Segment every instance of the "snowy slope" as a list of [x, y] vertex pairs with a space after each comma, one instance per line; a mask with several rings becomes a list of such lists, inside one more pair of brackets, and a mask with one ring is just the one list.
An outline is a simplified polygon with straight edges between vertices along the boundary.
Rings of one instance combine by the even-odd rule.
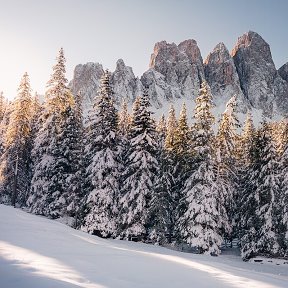
[[205, 287], [267, 288], [288, 287], [288, 265], [283, 264], [278, 266], [269, 264], [249, 263], [242, 262], [240, 257], [231, 255], [212, 257], [177, 252], [154, 246], [137, 243], [113, 240], [106, 240], [74, 230], [60, 223], [37, 216], [6, 206], [0, 205], [0, 288], [7, 288], [56, 288], [71, 287], [98, 288], [163, 287], [167, 288]]

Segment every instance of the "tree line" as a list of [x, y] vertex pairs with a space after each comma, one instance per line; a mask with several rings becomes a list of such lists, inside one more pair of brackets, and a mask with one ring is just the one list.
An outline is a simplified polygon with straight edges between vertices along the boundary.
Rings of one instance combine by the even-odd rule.
[[115, 107], [113, 90], [110, 84], [110, 74], [106, 70], [101, 80], [98, 95], [87, 117], [83, 117], [81, 94], [73, 95], [67, 85], [64, 52], [61, 48], [48, 85], [43, 104], [37, 95], [32, 96], [28, 73], [23, 74], [17, 96], [10, 104], [0, 94], [0, 203], [22, 207], [33, 213], [54, 219], [66, 216], [73, 218], [72, 226], [100, 237], [144, 241], [161, 245], [187, 245], [199, 253], [219, 255], [222, 243], [238, 239], [243, 260], [259, 255], [283, 257], [288, 257], [288, 121], [268, 122], [264, 118], [259, 128], [254, 127], [250, 112], [242, 128], [238, 122], [234, 97], [229, 101], [216, 130], [214, 129], [215, 119], [212, 113], [213, 98], [207, 82], [202, 83], [193, 113], [193, 125], [188, 124], [186, 107], [184, 103], [178, 119], [172, 104], [166, 119], [163, 115], [158, 122], [152, 116], [147, 90], [134, 100], [131, 115], [124, 100], [119, 111]]

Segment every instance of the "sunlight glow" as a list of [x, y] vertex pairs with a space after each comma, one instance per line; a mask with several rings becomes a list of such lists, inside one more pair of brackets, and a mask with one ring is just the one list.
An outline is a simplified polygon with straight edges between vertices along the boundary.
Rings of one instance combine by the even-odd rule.
[[46, 257], [29, 250], [0, 241], [0, 256], [8, 260], [12, 261], [16, 261], [19, 266], [26, 269], [33, 269], [35, 274], [47, 277], [55, 280], [59, 280], [65, 282], [85, 288], [106, 288], [105, 286], [93, 283], [92, 283], [79, 274], [78, 272], [56, 260], [52, 258]]

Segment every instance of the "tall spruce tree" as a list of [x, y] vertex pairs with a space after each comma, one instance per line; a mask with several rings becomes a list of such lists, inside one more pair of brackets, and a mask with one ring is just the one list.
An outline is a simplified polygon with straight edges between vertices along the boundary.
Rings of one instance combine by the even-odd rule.
[[[163, 199], [165, 197], [167, 198], [162, 202], [166, 204], [162, 208], [162, 214], [166, 216], [165, 225], [165, 238], [162, 234], [162, 239], [169, 243], [176, 238], [175, 223], [179, 216], [178, 210], [179, 200], [181, 198], [180, 193], [181, 189], [178, 185], [181, 175], [178, 174], [182, 167], [179, 162], [180, 158], [176, 151], [180, 152], [179, 146], [180, 138], [177, 139], [178, 134], [181, 137], [178, 132], [178, 121], [176, 117], [174, 106], [171, 104], [168, 114], [165, 130], [165, 137], [162, 149], [161, 150], [159, 161], [159, 176], [158, 174], [156, 189], [157, 195], [162, 195]], [[185, 110], [182, 118], [184, 118], [182, 124], [185, 124]]]
[[103, 237], [108, 237], [115, 236], [117, 231], [118, 202], [119, 198], [120, 161], [119, 156], [119, 140], [117, 128], [117, 111], [114, 105], [113, 94], [110, 84], [110, 75], [107, 69], [101, 79], [100, 90], [94, 106], [94, 110], [93, 121], [88, 129], [88, 144], [86, 147], [86, 151], [89, 160], [86, 173], [89, 183], [86, 188], [88, 195], [86, 202], [86, 215], [81, 229], [93, 234]]
[[31, 170], [30, 172], [31, 164], [31, 160], [30, 156], [31, 148], [31, 129], [32, 107], [32, 98], [29, 77], [27, 73], [25, 73], [22, 78], [18, 90], [18, 94], [13, 104], [13, 108], [5, 136], [4, 149], [4, 153], [1, 158], [1, 197], [3, 202], [14, 206], [23, 206], [25, 203], [30, 184]]
[[148, 232], [149, 225], [148, 220], [149, 207], [152, 199], [155, 192], [154, 185], [157, 173], [158, 163], [156, 157], [157, 150], [155, 124], [151, 117], [151, 113], [149, 109], [150, 104], [146, 90], [142, 96], [136, 98], [133, 107], [131, 123], [131, 127], [128, 134], [129, 148], [125, 156], [124, 161], [125, 169], [123, 173], [121, 194], [122, 196], [120, 200], [121, 208], [121, 237], [126, 239], [143, 236]]
[[126, 99], [123, 99], [119, 114], [118, 119], [118, 127], [119, 133], [121, 136], [126, 138], [130, 127], [131, 118], [128, 111], [128, 107]]
[[173, 217], [174, 213], [173, 208], [172, 188], [173, 180], [173, 175], [171, 174], [172, 168], [172, 162], [168, 152], [165, 148], [165, 141], [167, 129], [164, 114], [160, 119], [156, 128], [157, 133], [158, 151], [157, 160], [159, 164], [159, 167], [155, 184], [155, 192], [152, 196], [150, 205], [149, 206], [149, 239], [154, 243], [161, 245], [163, 245], [171, 242], [171, 240], [173, 233]]
[[271, 127], [265, 121], [254, 137], [254, 141], [252, 149], [252, 162], [248, 171], [248, 176], [246, 180], [245, 189], [240, 204], [242, 208], [240, 223], [240, 232], [241, 250], [242, 258], [245, 260], [258, 255], [278, 255], [280, 249], [278, 240], [277, 229], [278, 223], [277, 216], [279, 212], [279, 208], [277, 204], [277, 200], [280, 192], [279, 185], [279, 172], [277, 155], [275, 145], [272, 140], [272, 134]]
[[[191, 130], [188, 125], [186, 104], [183, 103], [180, 114], [175, 131], [174, 139], [173, 154], [171, 153], [172, 158], [173, 156], [173, 167], [174, 165], [173, 174], [174, 185], [173, 188], [173, 203], [175, 204], [174, 211], [174, 222], [175, 224], [183, 214], [186, 209], [185, 193], [183, 193], [184, 188], [186, 180], [191, 176], [192, 164], [192, 160], [191, 137]], [[174, 229], [175, 238], [179, 238], [179, 233], [178, 229]]]
[[223, 197], [230, 222], [233, 228], [233, 234], [229, 235], [230, 229], [227, 232], [229, 233], [224, 236], [229, 239], [232, 246], [232, 238], [236, 237], [237, 233], [236, 225], [237, 221], [237, 212], [236, 214], [237, 204], [235, 201], [238, 197], [239, 175], [239, 169], [237, 159], [237, 149], [239, 140], [239, 136], [236, 129], [241, 128], [235, 111], [236, 107], [236, 98], [232, 97], [226, 105], [226, 109], [223, 114], [219, 124], [218, 131], [216, 138], [216, 150], [217, 173], [218, 185], [222, 187]]
[[217, 178], [215, 172], [215, 164], [213, 147], [214, 141], [212, 126], [214, 122], [214, 118], [211, 112], [212, 105], [212, 95], [206, 82], [203, 82], [201, 87], [199, 96], [196, 99], [194, 136], [194, 150], [196, 162], [193, 173], [188, 179], [185, 184], [184, 192], [185, 198], [184, 198], [186, 209], [184, 213], [179, 220], [178, 224], [182, 238], [186, 243], [199, 249], [199, 253], [215, 254], [218, 255], [220, 252], [220, 246], [222, 242], [222, 233], [229, 228], [228, 219], [221, 191], [217, 184]]
[[33, 160], [33, 177], [31, 183], [30, 194], [27, 203], [31, 212], [47, 216], [53, 218], [69, 215], [73, 216], [75, 214], [71, 210], [67, 209], [71, 203], [74, 194], [80, 193], [79, 189], [74, 185], [81, 179], [73, 180], [77, 177], [76, 173], [81, 165], [79, 162], [81, 157], [81, 149], [78, 144], [81, 143], [81, 135], [76, 128], [79, 121], [75, 107], [75, 99], [66, 85], [68, 81], [65, 77], [65, 60], [63, 48], [61, 48], [58, 55], [56, 64], [53, 68], [53, 72], [47, 86], [46, 99], [42, 122], [42, 126], [38, 133], [34, 142], [32, 154]]
[[281, 134], [278, 139], [278, 150], [280, 161], [279, 160], [280, 182], [280, 195], [278, 199], [276, 199], [279, 208], [278, 219], [277, 231], [279, 236], [280, 255], [286, 257], [288, 256], [288, 123], [287, 118], [280, 123]]
[[176, 140], [175, 139], [176, 137], [177, 121], [174, 106], [171, 104], [169, 109], [167, 121], [166, 125], [167, 125], [165, 141], [165, 148], [167, 151], [171, 151], [175, 150], [175, 144]]

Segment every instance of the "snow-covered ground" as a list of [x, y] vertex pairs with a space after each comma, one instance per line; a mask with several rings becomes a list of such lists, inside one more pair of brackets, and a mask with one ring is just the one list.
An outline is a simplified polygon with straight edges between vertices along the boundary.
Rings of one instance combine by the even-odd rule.
[[58, 222], [39, 217], [11, 207], [0, 205], [0, 288], [62, 288], [66, 287], [101, 288], [138, 288], [161, 287], [170, 288], [204, 287], [223, 288], [227, 287], [246, 288], [263, 288], [288, 287], [288, 265], [284, 262], [278, 265], [266, 261], [253, 263], [242, 261], [239, 256], [231, 254], [214, 257], [177, 252], [155, 246], [138, 243], [113, 240], [106, 240], [74, 230]]

